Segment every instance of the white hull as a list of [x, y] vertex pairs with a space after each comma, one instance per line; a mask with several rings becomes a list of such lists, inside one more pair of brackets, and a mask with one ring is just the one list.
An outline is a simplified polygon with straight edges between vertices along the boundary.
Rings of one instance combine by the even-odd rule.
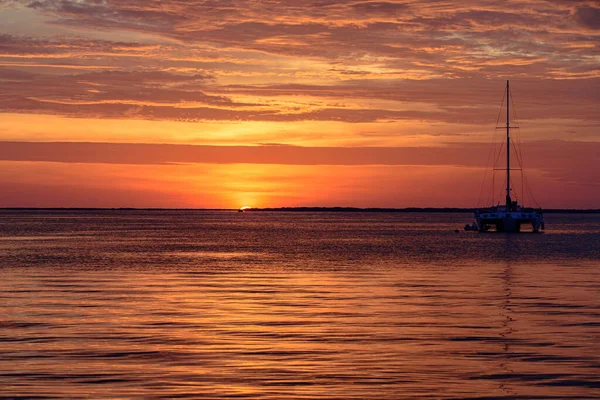
[[488, 209], [482, 209], [475, 211], [474, 218], [474, 222], [478, 231], [482, 232], [491, 230], [495, 230], [499, 232], [520, 232], [522, 226], [531, 226], [532, 232], [537, 232], [544, 229], [544, 222], [541, 210], [528, 209], [517, 206], [512, 211], [506, 211], [506, 207], [499, 206]]

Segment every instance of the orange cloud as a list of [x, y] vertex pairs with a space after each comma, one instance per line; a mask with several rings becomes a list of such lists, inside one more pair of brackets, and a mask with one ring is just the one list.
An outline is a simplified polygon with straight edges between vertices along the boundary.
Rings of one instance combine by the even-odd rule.
[[[283, 2], [277, 1], [145, 1], [14, 0], [0, 4], [0, 22], [6, 29], [0, 37], [0, 128], [3, 141], [107, 142], [103, 145], [62, 144], [50, 149], [42, 144], [3, 145], [7, 166], [23, 165], [19, 182], [6, 181], [21, 200], [50, 184], [37, 178], [36, 168], [49, 167], [56, 176], [67, 176], [76, 161], [107, 186], [88, 188], [100, 199], [110, 199], [110, 193], [122, 205], [153, 198], [157, 204], [227, 204], [237, 208], [251, 193], [255, 202], [273, 205], [304, 204], [312, 198], [324, 203], [356, 201], [361, 204], [412, 205], [419, 201], [445, 205], [466, 200], [463, 195], [439, 196], [428, 190], [384, 194], [369, 182], [392, 186], [392, 175], [405, 185], [417, 187], [416, 175], [433, 187], [457, 180], [455, 187], [471, 191], [463, 177], [465, 168], [480, 169], [480, 142], [490, 142], [505, 80], [510, 78], [523, 134], [526, 149], [539, 176], [562, 203], [580, 204], [560, 194], [569, 184], [589, 200], [597, 193], [595, 183], [583, 174], [580, 160], [586, 160], [588, 170], [598, 169], [598, 160], [587, 153], [598, 142], [600, 87], [599, 6], [594, 0], [513, 2], [380, 0]], [[165, 162], [193, 162], [195, 166], [171, 166], [199, 184], [197, 192], [167, 177]], [[81, 193], [87, 181], [77, 177], [59, 184], [80, 203], [101, 204]], [[334, 169], [348, 183], [353, 175], [360, 182], [337, 187], [335, 178], [316, 164], [339, 165]], [[167, 146], [151, 148], [144, 144], [205, 144], [203, 151], [180, 148], [170, 153]], [[273, 162], [287, 166], [279, 187], [271, 188]], [[423, 172], [402, 173], [397, 163], [414, 165], [419, 159], [425, 165]], [[149, 173], [171, 189], [167, 190], [138, 178]], [[46, 187], [46, 195], [58, 205], [58, 195]], [[122, 154], [126, 146], [104, 147], [113, 143], [130, 143], [132, 147]], [[221, 179], [231, 183], [213, 186], [209, 179]], [[112, 173], [121, 174], [117, 184], [107, 178]], [[366, 168], [364, 177], [358, 165], [387, 164]], [[293, 147], [256, 145], [263, 143], [297, 145]], [[326, 188], [333, 188], [329, 196], [318, 197]]]

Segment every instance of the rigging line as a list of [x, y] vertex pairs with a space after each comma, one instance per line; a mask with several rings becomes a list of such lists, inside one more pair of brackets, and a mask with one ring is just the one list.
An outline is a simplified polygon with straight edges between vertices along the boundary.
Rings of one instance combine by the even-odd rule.
[[513, 148], [514, 148], [517, 161], [520, 167], [521, 177], [521, 194], [523, 197], [523, 202], [525, 199], [526, 193], [524, 190], [524, 181], [525, 173], [522, 160], [522, 155], [520, 147], [522, 147], [523, 146], [518, 146], [513, 143]]
[[[520, 129], [517, 129], [517, 157], [520, 164], [522, 170], [524, 170], [524, 159], [522, 154], [523, 144], [522, 137]], [[516, 126], [519, 127], [521, 123], [518, 117], [517, 109], [514, 105], [514, 100], [513, 102], [513, 108], [516, 122]], [[512, 102], [512, 97], [511, 100]]]
[[[540, 208], [539, 204], [537, 202], [533, 196], [533, 195], [531, 191], [526, 185], [526, 189], [529, 195], [530, 196], [533, 203], [534, 204], [535, 204], [537, 208]], [[526, 176], [525, 179], [527, 180]]]
[[535, 198], [527, 177], [527, 173], [526, 175], [522, 169], [523, 173], [523, 177], [525, 184], [525, 189], [531, 198], [532, 202], [539, 208], [541, 208]]
[[484, 174], [480, 189], [477, 203], [477, 207], [478, 209], [481, 204], [481, 200], [486, 180], [487, 179], [488, 167], [490, 167], [491, 155], [492, 155], [495, 144], [496, 139], [495, 130], [492, 136], [492, 144], [489, 151], [488, 150], [488, 154], [485, 165]]
[[[495, 130], [492, 136], [492, 144], [488, 152], [488, 154], [485, 165], [484, 176], [481, 185], [478, 198], [477, 204], [477, 208], [479, 208], [481, 204], [482, 197], [484, 189], [485, 183], [487, 179], [488, 170], [493, 168], [494, 167], [491, 163], [492, 157], [492, 155], [494, 151], [496, 141], [496, 137]], [[487, 200], [486, 203], [488, 203]]]
[[494, 200], [495, 202], [495, 170], [492, 175], [493, 175], [492, 181], [492, 185], [491, 198], [488, 204], [492, 204], [493, 205]]
[[[506, 187], [507, 185], [507, 179], [506, 175], [504, 176], [503, 185], [501, 186]], [[499, 202], [503, 200], [502, 197], [500, 197]]]
[[519, 131], [515, 128], [519, 126], [518, 123], [518, 118], [514, 102], [512, 93], [510, 93], [509, 101], [510, 101], [512, 113], [511, 116], [512, 117], [510, 122], [515, 126], [512, 132], [514, 132], [512, 138], [514, 139], [511, 144], [513, 145], [514, 150], [517, 157], [517, 161], [519, 162], [518, 155], [518, 151], [516, 146], [514, 145], [519, 143], [520, 139]]
[[517, 109], [515, 106], [513, 96], [511, 91], [510, 96], [510, 100], [513, 112], [513, 120], [515, 121], [516, 133], [515, 138], [516, 136], [517, 147], [515, 148], [515, 152], [517, 155], [521, 168], [523, 168], [522, 146], [522, 142], [521, 133], [519, 129], [520, 125], [520, 121], [518, 115]]
[[528, 190], [530, 196], [533, 202], [537, 207], [537, 208], [541, 208], [540, 206], [533, 195], [533, 193], [529, 185], [529, 183], [526, 175], [524, 175], [526, 185], [525, 186], [526, 190]]
[[481, 204], [481, 199], [483, 194], [485, 183], [487, 176], [488, 170], [487, 166], [488, 162], [486, 162], [486, 167], [484, 173], [483, 179], [481, 184], [478, 199], [477, 204], [477, 208], [479, 208]]
[[[496, 167], [499, 163], [499, 160], [503, 154], [503, 150], [506, 139], [503, 135], [503, 140], [500, 146], [500, 150], [499, 150], [495, 161], [493, 166], [494, 170], [494, 180], [495, 178], [496, 171]], [[496, 200], [495, 189], [495, 180], [493, 183], [492, 202]], [[505, 176], [504, 182], [506, 182], [506, 178]], [[500, 190], [501, 194], [502, 190]]]
[[[489, 168], [490, 169], [494, 170], [497, 160], [492, 164], [490, 166], [491, 157], [494, 152], [496, 143], [496, 130], [495, 128], [492, 137], [492, 144], [488, 153], [487, 159], [486, 160], [484, 174], [478, 197], [477, 206], [478, 209], [481, 205], [481, 201], [488, 172]], [[501, 116], [504, 102], [506, 98], [506, 92], [503, 91], [503, 97], [499, 109], [495, 126], [498, 126], [499, 121]], [[489, 193], [487, 198], [489, 199]], [[489, 201], [485, 202], [489, 204]]]
[[526, 171], [522, 168], [522, 176], [523, 182], [526, 192], [534, 204], [535, 203], [538, 207], [539, 208], [540, 207], [533, 195], [533, 192], [529, 184], [527, 177]]
[[503, 91], [503, 97], [500, 105], [498, 114], [496, 124], [495, 126], [498, 127], [498, 122], [499, 124], [500, 117], [502, 114], [504, 103], [504, 102], [506, 99], [506, 91]]
[[523, 204], [523, 206], [526, 201], [526, 194], [524, 188], [524, 177], [523, 164], [522, 147], [521, 136], [519, 128], [520, 124], [516, 107], [514, 103], [514, 97], [511, 91], [509, 94], [509, 100], [513, 111], [512, 116], [512, 125], [514, 125], [513, 132], [516, 130], [514, 135], [514, 139], [511, 144], [515, 154], [518, 165], [520, 167], [521, 183], [521, 190], [519, 194], [514, 193], [518, 200], [518, 195], [522, 196], [521, 200]]
[[[522, 182], [522, 186], [525, 188], [526, 192], [522, 193], [523, 195], [528, 194], [534, 204], [539, 208], [541, 208], [533, 195], [533, 192], [530, 185], [525, 172], [525, 168], [523, 167], [522, 144], [522, 139], [520, 134], [520, 130], [517, 129], [516, 141], [518, 146], [516, 147], [515, 152], [517, 156], [517, 159], [521, 167]], [[514, 100], [511, 92], [510, 97], [511, 105], [512, 105], [515, 124], [518, 128], [520, 126], [520, 122], [518, 118], [517, 108], [514, 105]]]
[[526, 197], [524, 189], [524, 173], [522, 167], [521, 169], [521, 195], [523, 196], [522, 200], [523, 204], [522, 203], [523, 207], [525, 205]]
[[499, 151], [497, 156], [494, 162], [493, 166], [495, 169], [498, 164], [499, 160], [502, 155], [502, 152], [504, 145], [506, 139], [504, 137], [503, 140], [500, 146], [500, 151]]
[[523, 161], [524, 159], [522, 153], [522, 146], [523, 148], [522, 142], [520, 136], [517, 141], [516, 151], [517, 155], [517, 158], [521, 168], [523, 168]]
[[511, 144], [515, 154], [519, 168], [523, 169], [522, 158], [522, 154], [520, 154], [520, 150], [517, 145], [520, 145], [520, 143], [515, 144], [513, 141]]
[[517, 128], [520, 126], [520, 122], [518, 116], [517, 110], [514, 103], [514, 97], [511, 91], [509, 99], [513, 111], [512, 116], [513, 125], [515, 126], [516, 131], [514, 136], [515, 140], [512, 141], [512, 145], [518, 164], [520, 168], [521, 178], [521, 191], [522, 201], [525, 202], [526, 195], [523, 187], [524, 183], [523, 176], [524, 178], [523, 165], [522, 148], [520, 130]]
[[492, 204], [493, 200], [493, 195], [495, 179], [495, 172], [492, 168], [491, 186], [491, 187], [488, 186], [487, 194], [485, 202], [485, 205], [489, 205]]

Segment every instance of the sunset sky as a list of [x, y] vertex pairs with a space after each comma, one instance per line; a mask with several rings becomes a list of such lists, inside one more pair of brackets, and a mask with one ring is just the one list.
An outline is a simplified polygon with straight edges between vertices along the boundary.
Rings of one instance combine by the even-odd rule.
[[506, 131], [495, 129], [506, 83], [509, 78], [520, 129], [514, 131], [532, 196], [521, 186], [520, 171], [515, 173], [514, 195], [527, 204], [550, 208], [600, 208], [600, 3], [596, 0], [509, 1], [229, 0], [3, 0], [0, 9], [0, 207], [189, 207], [216, 208], [299, 206], [408, 207], [473, 207], [503, 200], [501, 172], [491, 181], [493, 165], [501, 169], [504, 156], [489, 151], [493, 142], [499, 149]]

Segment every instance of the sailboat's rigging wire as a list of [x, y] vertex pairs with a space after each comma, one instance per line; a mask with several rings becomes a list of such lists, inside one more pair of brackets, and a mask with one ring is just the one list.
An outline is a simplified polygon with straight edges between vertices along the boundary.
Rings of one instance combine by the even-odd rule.
[[[514, 151], [521, 174], [521, 179], [523, 175], [523, 170], [521, 158], [520, 158], [518, 146], [520, 146], [518, 137], [517, 139], [511, 142], [512, 147]], [[524, 194], [522, 190], [521, 193], [524, 197]], [[516, 144], [514, 143], [517, 142]]]
[[521, 169], [522, 185], [522, 194], [525, 200], [526, 194], [536, 206], [537, 208], [541, 208], [540, 207], [535, 198], [529, 184], [523, 163], [522, 148], [522, 140], [519, 129], [520, 125], [520, 119], [519, 121], [517, 110], [514, 104], [512, 93], [510, 93], [510, 99], [512, 107], [515, 124], [517, 131], [516, 138], [517, 146], [515, 146], [515, 153], [517, 157], [518, 162]]
[[[492, 167], [493, 171], [492, 191], [491, 195], [492, 197], [490, 201], [493, 202], [496, 200], [495, 191], [495, 177], [497, 168], [495, 167], [499, 165], [499, 161], [503, 153], [502, 148], [503, 150], [506, 139], [503, 135], [503, 139], [499, 147], [500, 148], [495, 159]], [[488, 204], [490, 203], [488, 200]], [[502, 192], [501, 190], [500, 193]]]
[[505, 174], [503, 181], [503, 185], [501, 186], [506, 187], [507, 183], [507, 177]]
[[[511, 143], [519, 166], [521, 171], [521, 191], [520, 195], [524, 197], [521, 201], [525, 201], [528, 196], [538, 209], [540, 207], [533, 195], [528, 179], [523, 167], [522, 144], [522, 140], [519, 129], [520, 123], [513, 98], [512, 93], [509, 93], [509, 100], [512, 107], [511, 119], [513, 122], [512, 127], [515, 133], [514, 139]], [[504, 148], [506, 137], [502, 135], [503, 139], [500, 148], [492, 164], [492, 190], [488, 194], [486, 201], [487, 205], [496, 201], [495, 185], [497, 167], [502, 156], [505, 155]], [[480, 207], [484, 189], [486, 185], [488, 169], [492, 155], [497, 150], [497, 135], [494, 133], [491, 146], [488, 155], [482, 184], [480, 190], [477, 206]], [[497, 118], [495, 130], [505, 128], [498, 125], [503, 111], [506, 110], [504, 106], [506, 100], [506, 91], [504, 91]], [[506, 176], [504, 180], [504, 185], [506, 185]]]
[[491, 196], [492, 197], [488, 199], [487, 204], [491, 204], [493, 205], [494, 200], [495, 202], [495, 171], [493, 171], [492, 178], [492, 190], [490, 194]]
[[520, 169], [521, 181], [521, 191], [520, 193], [522, 197], [523, 206], [526, 201], [524, 187], [524, 178], [523, 180], [524, 173], [521, 137], [519, 127], [520, 127], [520, 123], [512, 94], [510, 92], [510, 102], [512, 107], [513, 113], [512, 113], [514, 124], [514, 129], [516, 130], [515, 139], [512, 143], [517, 160]]
[[[489, 150], [486, 162], [484, 172], [484, 176], [481, 185], [477, 203], [477, 208], [481, 207], [481, 201], [484, 189], [485, 183], [487, 179], [487, 174], [490, 167], [494, 170], [497, 160], [491, 166], [490, 163], [491, 159], [495, 149], [496, 139], [495, 128], [492, 137], [492, 144]], [[504, 93], [502, 101], [500, 105], [500, 109], [497, 116], [496, 126], [498, 126], [502, 110], [502, 105], [505, 99], [506, 93]], [[494, 177], [495, 173], [493, 170], [492, 188], [492, 192], [494, 185]], [[487, 200], [486, 198], [486, 203], [489, 204], [489, 194]], [[494, 197], [492, 193], [492, 202]]]
[[523, 196], [522, 205], [523, 206], [525, 206], [526, 196], [525, 197], [524, 184], [524, 176], [523, 169], [521, 169], [521, 195]]
[[500, 146], [500, 150], [498, 153], [494, 163], [494, 169], [499, 163], [499, 161], [502, 155], [503, 155], [503, 151], [502, 151], [504, 147], [505, 141], [506, 143], [506, 138], [503, 138], [502, 142]]
[[541, 208], [540, 206], [533, 195], [533, 194], [530, 188], [528, 180], [526, 175], [524, 175], [525, 185], [525, 187], [529, 194], [533, 202], [536, 206], [537, 208]]

